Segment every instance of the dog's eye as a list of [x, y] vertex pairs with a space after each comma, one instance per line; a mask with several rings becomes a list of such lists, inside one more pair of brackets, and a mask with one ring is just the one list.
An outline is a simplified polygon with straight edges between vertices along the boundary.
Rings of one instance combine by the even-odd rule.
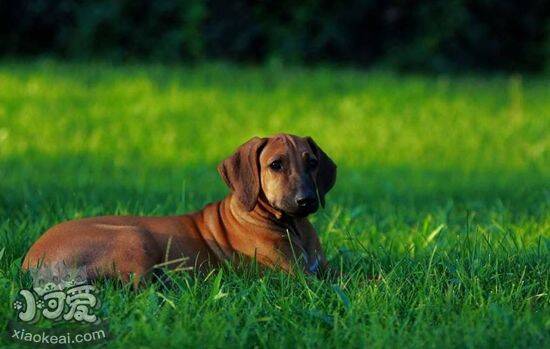
[[269, 166], [272, 170], [277, 171], [281, 170], [282, 168], [282, 162], [280, 160], [276, 160], [272, 162], [271, 162]]
[[310, 169], [314, 169], [318, 166], [318, 162], [317, 160], [313, 158], [309, 158], [307, 161], [307, 167]]

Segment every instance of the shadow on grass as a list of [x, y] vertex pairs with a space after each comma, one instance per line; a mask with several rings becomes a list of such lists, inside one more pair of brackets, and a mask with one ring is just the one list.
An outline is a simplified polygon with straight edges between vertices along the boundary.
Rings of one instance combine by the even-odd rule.
[[[47, 214], [63, 219], [72, 211], [90, 214], [126, 213], [143, 214], [174, 214], [199, 209], [209, 202], [222, 199], [228, 191], [216, 172], [216, 164], [160, 164], [150, 160], [136, 159], [118, 163], [107, 157], [90, 154], [68, 154], [53, 157], [42, 154], [32, 154], [24, 157], [5, 157], [0, 160], [0, 214], [8, 219], [23, 213], [35, 215]], [[372, 166], [364, 168], [352, 168], [340, 167], [336, 187], [329, 196], [329, 205], [339, 204], [350, 210], [359, 207], [375, 211], [382, 207], [391, 207], [396, 210], [426, 212], [446, 206], [450, 202], [468, 207], [473, 210], [488, 208], [507, 208], [520, 215], [542, 215], [548, 204], [549, 192], [548, 179], [541, 173], [504, 171], [497, 169], [490, 172], [466, 173], [452, 169], [440, 170], [425, 168]]]
[[[30, 154], [24, 157], [4, 157], [0, 162], [0, 248], [5, 248], [3, 263], [19, 265], [18, 260], [37, 237], [50, 227], [62, 221], [83, 217], [112, 214], [159, 215], [181, 214], [200, 209], [209, 202], [222, 199], [228, 191], [216, 171], [216, 164], [161, 164], [152, 160], [130, 159], [122, 163], [114, 162], [111, 158], [89, 154], [66, 154], [62, 156], [47, 156], [43, 154]], [[336, 187], [328, 196], [327, 209], [316, 216], [318, 228], [325, 232], [334, 219], [345, 225], [346, 218], [353, 220], [363, 227], [375, 225], [381, 232], [397, 230], [406, 235], [409, 227], [419, 226], [429, 215], [435, 216], [439, 223], [464, 228], [468, 223], [468, 215], [475, 211], [477, 223], [490, 223], [503, 217], [509, 222], [519, 222], [525, 219], [539, 221], [548, 215], [549, 189], [543, 175], [530, 172], [499, 171], [478, 173], [464, 173], [453, 169], [439, 170], [424, 168], [371, 166], [367, 168], [352, 168], [340, 167]]]

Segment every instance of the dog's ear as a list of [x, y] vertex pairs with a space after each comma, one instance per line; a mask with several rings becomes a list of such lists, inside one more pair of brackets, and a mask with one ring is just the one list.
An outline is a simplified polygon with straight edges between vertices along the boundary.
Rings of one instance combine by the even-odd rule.
[[267, 138], [254, 137], [239, 147], [234, 154], [220, 163], [217, 168], [223, 180], [234, 193], [246, 209], [250, 211], [254, 208], [257, 202], [260, 190], [260, 176], [259, 155], [261, 150], [267, 141]]
[[315, 154], [318, 160], [318, 167], [317, 176], [315, 179], [317, 187], [317, 191], [319, 200], [322, 207], [326, 206], [325, 205], [325, 195], [331, 190], [334, 185], [336, 180], [337, 170], [337, 166], [330, 158], [315, 142], [311, 137], [305, 137], [312, 150]]

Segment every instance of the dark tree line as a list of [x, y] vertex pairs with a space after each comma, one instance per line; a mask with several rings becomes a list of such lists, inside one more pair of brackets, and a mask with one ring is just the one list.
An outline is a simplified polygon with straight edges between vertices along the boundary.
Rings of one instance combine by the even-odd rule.
[[341, 1], [306, 0], [302, 1], [276, 0], [255, 1], [237, 0], [108, 0], [102, 1], [80, 0], [0, 0], [0, 54], [5, 56], [34, 55], [50, 55], [74, 59], [103, 58], [118, 60], [137, 59], [165, 61], [189, 61], [206, 58], [250, 62], [261, 62], [272, 59], [305, 64], [323, 62], [347, 63], [363, 66], [381, 63], [404, 69], [423, 69], [435, 71], [472, 70], [503, 70], [534, 71], [544, 69], [550, 55], [549, 1], [487, 0], [409, 1], [355, 0]]

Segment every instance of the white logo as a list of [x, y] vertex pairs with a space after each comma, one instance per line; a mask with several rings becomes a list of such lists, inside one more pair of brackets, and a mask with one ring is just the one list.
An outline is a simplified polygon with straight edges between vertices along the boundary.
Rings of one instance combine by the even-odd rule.
[[92, 312], [100, 307], [100, 303], [95, 294], [96, 288], [88, 283], [85, 268], [71, 268], [62, 263], [58, 263], [53, 265], [31, 269], [30, 272], [33, 279], [33, 290], [26, 289], [20, 290], [17, 298], [13, 304], [19, 320], [25, 323], [35, 323], [42, 316], [46, 319], [54, 321], [64, 320], [77, 322], [98, 324], [101, 320]]

